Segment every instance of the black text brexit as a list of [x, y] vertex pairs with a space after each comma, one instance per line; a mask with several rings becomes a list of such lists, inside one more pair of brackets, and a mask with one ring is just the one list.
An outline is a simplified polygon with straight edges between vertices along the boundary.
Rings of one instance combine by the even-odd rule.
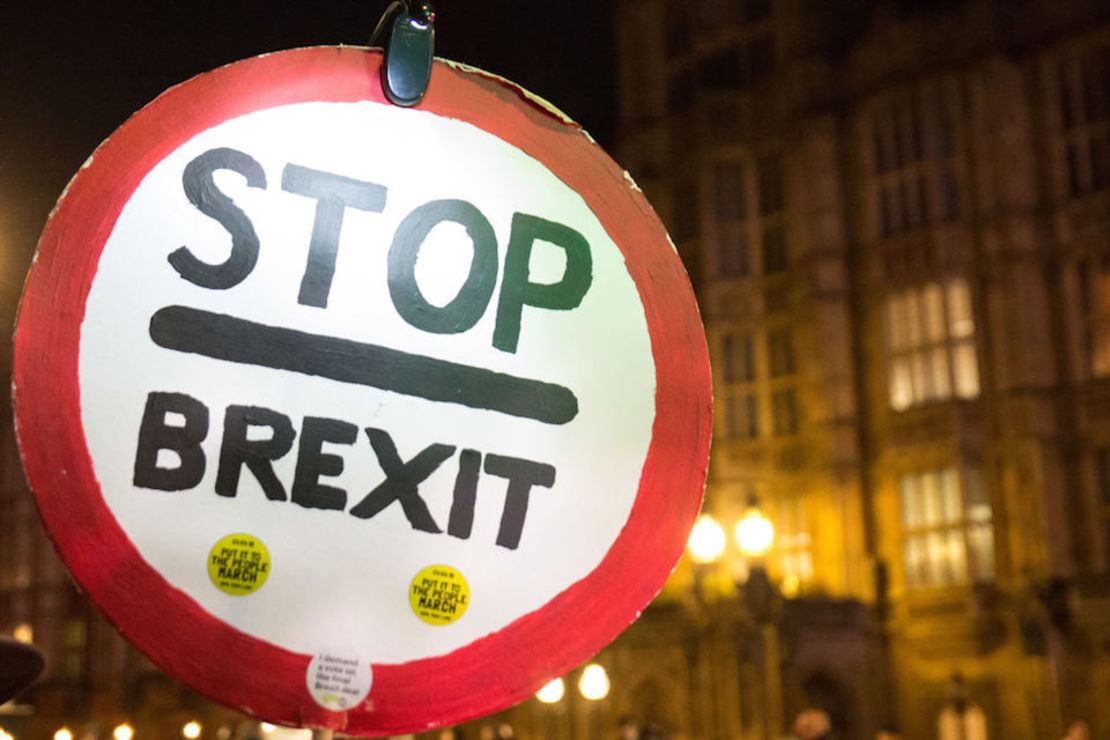
[[[223, 497], [236, 497], [244, 469], [256, 479], [268, 501], [289, 502], [308, 509], [343, 511], [358, 518], [369, 519], [396, 503], [414, 530], [430, 533], [443, 533], [420, 494], [420, 484], [449, 460], [456, 459], [457, 470], [445, 533], [464, 540], [470, 537], [475, 514], [479, 480], [483, 475], [507, 481], [496, 545], [513, 550], [519, 546], [532, 489], [553, 487], [556, 468], [542, 462], [434, 443], [406, 459], [386, 430], [370, 427], [363, 428], [344, 420], [309, 416], [302, 418], [299, 439], [290, 416], [262, 406], [228, 405], [225, 410], [214, 492]], [[140, 427], [133, 476], [135, 487], [167, 491], [185, 491], [199, 486], [208, 464], [202, 445], [210, 430], [209, 407], [186, 393], [149, 392]], [[341, 475], [347, 461], [342, 455], [324, 451], [323, 444], [356, 446], [363, 437], [369, 442], [370, 451], [386, 478], [360, 498], [320, 479]], [[295, 473], [288, 489], [275, 473], [273, 463], [290, 453], [297, 441]], [[175, 465], [159, 465], [159, 452], [165, 450], [176, 454]]]

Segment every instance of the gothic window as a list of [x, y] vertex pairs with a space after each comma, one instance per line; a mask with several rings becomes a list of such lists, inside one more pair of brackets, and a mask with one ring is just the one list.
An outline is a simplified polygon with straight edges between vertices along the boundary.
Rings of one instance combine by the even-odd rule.
[[783, 436], [797, 433], [799, 426], [799, 417], [797, 405], [796, 390], [793, 386], [774, 390], [771, 395], [772, 419], [772, 432], [777, 436]]
[[980, 386], [975, 344], [975, 329], [967, 283], [963, 278], [955, 278], [942, 282], [933, 282], [889, 295], [886, 302], [887, 332], [890, 362], [889, 393], [891, 408], [900, 411], [915, 405], [953, 398], [969, 399], [979, 396]]
[[775, 549], [782, 578], [782, 588], [785, 595], [790, 596], [796, 595], [813, 581], [813, 557], [811, 547], [812, 542], [802, 496], [787, 496], [775, 502], [775, 516], [776, 528]]
[[751, 334], [723, 334], [721, 342], [722, 382], [724, 409], [724, 434], [730, 438], [752, 439], [759, 436], [759, 401], [756, 384], [756, 370], [753, 340]]
[[779, 378], [792, 374], [795, 369], [795, 363], [792, 336], [789, 328], [780, 328], [768, 332], [768, 352], [770, 368], [769, 375], [772, 379]]
[[992, 508], [981, 471], [973, 466], [963, 470], [952, 467], [903, 475], [899, 481], [904, 568], [907, 588], [941, 586], [993, 580], [995, 573], [994, 541]]
[[795, 354], [792, 334], [789, 328], [782, 327], [769, 330], [767, 336], [768, 377], [771, 406], [771, 430], [774, 435], [779, 436], [795, 434], [799, 429], [799, 414], [796, 388], [797, 384]]
[[88, 625], [84, 617], [74, 616], [67, 619], [64, 623], [62, 638], [61, 675], [67, 681], [76, 683], [82, 681], [86, 676], [87, 640]]
[[767, 275], [779, 273], [787, 269], [789, 261], [784, 216], [785, 201], [780, 158], [770, 154], [755, 161], [739, 157], [722, 157], [710, 167], [712, 208], [710, 229], [715, 250], [717, 274], [723, 278], [737, 278], [759, 273]]
[[958, 176], [957, 119], [957, 96], [954, 89], [946, 85], [935, 85], [888, 98], [873, 106], [869, 118], [873, 168], [873, 185], [878, 215], [878, 230], [881, 237], [886, 238], [918, 229], [933, 223], [955, 221], [960, 215], [960, 189]]
[[1088, 49], [1065, 59], [1057, 66], [1057, 101], [1069, 195], [1075, 198], [1110, 187], [1110, 47], [1103, 46]]
[[750, 270], [750, 259], [748, 249], [748, 235], [749, 227], [747, 215], [746, 181], [747, 169], [741, 161], [725, 160], [715, 164], [712, 171], [713, 181], [714, 224], [718, 273], [720, 277], [733, 278], [747, 276]]

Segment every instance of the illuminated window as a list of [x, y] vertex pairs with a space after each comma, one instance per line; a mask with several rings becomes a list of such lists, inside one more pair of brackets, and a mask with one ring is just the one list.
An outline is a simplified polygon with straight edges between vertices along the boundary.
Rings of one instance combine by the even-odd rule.
[[723, 278], [737, 278], [759, 273], [770, 275], [784, 271], [789, 265], [784, 215], [785, 199], [781, 161], [777, 155], [766, 155], [753, 162], [747, 158], [727, 157], [719, 160], [710, 167], [712, 203], [712, 217], [709, 229], [716, 256], [717, 274]]
[[888, 296], [886, 304], [887, 333], [890, 358], [889, 395], [892, 408], [902, 410], [914, 405], [953, 398], [971, 399], [979, 396], [980, 388], [974, 337], [975, 330], [970, 297], [966, 281], [960, 277], [943, 283], [935, 282]]
[[783, 591], [788, 596], [796, 595], [813, 581], [813, 559], [811, 549], [811, 537], [802, 498], [798, 496], [790, 496], [775, 502], [775, 513], [774, 518], [776, 529], [775, 548], [782, 580]]
[[955, 89], [946, 85], [932, 85], [897, 96], [892, 96], [874, 106], [869, 116], [875, 193], [879, 218], [879, 232], [883, 239], [920, 228], [927, 224], [955, 220], [960, 215], [960, 191], [958, 179], [958, 155], [956, 127], [958, 101]]
[[903, 542], [903, 559], [907, 587], [941, 586], [993, 580], [995, 566], [992, 509], [981, 472], [974, 467], [960, 472], [955, 467], [903, 476], [899, 481]]
[[1086, 49], [1066, 58], [1057, 65], [1057, 100], [1060, 128], [1063, 135], [1062, 151], [1067, 172], [1068, 192], [1071, 197], [1078, 197], [1110, 187], [1110, 47], [1103, 46]]

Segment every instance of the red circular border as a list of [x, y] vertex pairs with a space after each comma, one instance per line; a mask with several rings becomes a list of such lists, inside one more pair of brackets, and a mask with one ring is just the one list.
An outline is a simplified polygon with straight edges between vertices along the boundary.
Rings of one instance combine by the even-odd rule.
[[656, 368], [656, 416], [638, 493], [624, 529], [596, 569], [536, 611], [448, 655], [391, 665], [375, 665], [370, 700], [346, 713], [325, 711], [312, 700], [304, 685], [309, 658], [242, 633], [210, 615], [147, 564], [104, 504], [81, 427], [78, 354], [85, 303], [106, 241], [120, 213], [145, 174], [193, 135], [238, 115], [287, 104], [312, 101], [385, 103], [379, 84], [380, 52], [346, 47], [316, 47], [256, 57], [199, 76], [162, 94], [115, 131], [71, 182], [45, 228], [22, 299], [14, 345], [13, 396], [17, 433], [24, 465], [48, 530], [77, 581], [123, 635], [164, 671], [214, 699], [274, 722], [332, 728], [350, 733], [397, 734], [463, 721], [501, 709], [531, 695], [548, 679], [563, 674], [613, 640], [656, 595], [681, 553], [701, 500], [707, 466], [711, 419], [709, 365], [703, 330], [687, 276], [653, 210], [620, 168], [580, 130], [505, 80], [437, 61], [421, 110], [469, 122], [531, 155], [582, 196], [622, 252], [644, 306]]

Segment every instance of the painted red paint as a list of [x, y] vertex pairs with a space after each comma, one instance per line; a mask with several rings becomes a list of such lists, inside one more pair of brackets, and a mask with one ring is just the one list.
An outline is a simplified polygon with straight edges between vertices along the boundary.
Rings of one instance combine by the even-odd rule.
[[44, 231], [21, 305], [15, 340], [13, 399], [21, 454], [47, 528], [80, 585], [123, 635], [166, 672], [216, 700], [278, 723], [326, 727], [354, 734], [397, 734], [473, 719], [528, 697], [550, 678], [561, 675], [603, 647], [633, 621], [661, 587], [681, 553], [699, 507], [706, 473], [711, 422], [709, 366], [703, 331], [687, 277], [650, 205], [599, 147], [509, 82], [437, 61], [421, 110], [470, 122], [531, 155], [584, 198], [622, 252], [644, 305], [656, 368], [656, 418], [640, 486], [628, 523], [598, 568], [540, 609], [448, 655], [395, 665], [374, 665], [374, 686], [368, 701], [346, 714], [324, 710], [307, 694], [304, 677], [311, 656], [292, 653], [237, 631], [207, 613], [144, 562], [105, 505], [92, 467], [81, 422], [77, 353], [85, 304], [104, 245], [124, 204], [150, 169], [196, 133], [238, 115], [286, 104], [313, 101], [384, 101], [379, 85], [380, 54], [374, 50], [325, 47], [289, 51], [250, 59], [204, 74], [171, 89], [133, 116], [98, 149], [90, 163], [75, 176]]

